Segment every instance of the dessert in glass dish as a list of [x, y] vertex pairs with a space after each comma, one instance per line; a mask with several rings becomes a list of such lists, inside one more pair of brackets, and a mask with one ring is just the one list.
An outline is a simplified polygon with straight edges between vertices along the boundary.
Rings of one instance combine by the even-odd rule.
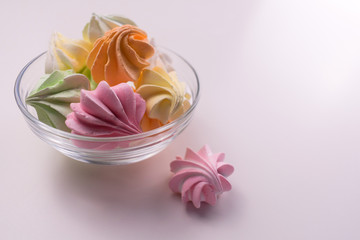
[[168, 49], [156, 46], [149, 38], [146, 32], [129, 19], [117, 16], [100, 16], [93, 14], [89, 22], [84, 26], [82, 39], [70, 39], [59, 33], [53, 33], [48, 51], [34, 58], [22, 69], [15, 83], [15, 98], [20, 109], [33, 132], [43, 140], [67, 156], [84, 162], [104, 164], [125, 164], [142, 160], [154, 155], [166, 147], [189, 123], [199, 99], [199, 81], [195, 70], [186, 60], [176, 53]]

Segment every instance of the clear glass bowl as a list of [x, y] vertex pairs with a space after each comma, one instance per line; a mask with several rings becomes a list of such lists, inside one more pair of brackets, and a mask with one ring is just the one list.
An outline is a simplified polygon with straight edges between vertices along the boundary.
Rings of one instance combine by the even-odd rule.
[[[164, 48], [160, 48], [161, 52], [169, 56], [172, 67], [176, 70], [179, 80], [185, 82], [192, 97], [191, 101], [192, 103], [191, 108], [179, 118], [161, 127], [144, 133], [121, 137], [88, 137], [73, 134], [53, 128], [41, 122], [37, 118], [36, 111], [25, 103], [25, 99], [38, 82], [40, 77], [44, 75], [45, 61], [45, 53], [41, 54], [29, 62], [21, 71], [16, 80], [14, 92], [16, 101], [28, 124], [33, 132], [41, 139], [65, 155], [71, 158], [88, 163], [105, 164], [111, 165], [126, 164], [140, 161], [149, 158], [162, 150], [182, 132], [189, 123], [199, 99], [199, 79], [194, 69], [186, 60], [176, 53], [170, 50]], [[93, 149], [88, 147], [93, 145]]]

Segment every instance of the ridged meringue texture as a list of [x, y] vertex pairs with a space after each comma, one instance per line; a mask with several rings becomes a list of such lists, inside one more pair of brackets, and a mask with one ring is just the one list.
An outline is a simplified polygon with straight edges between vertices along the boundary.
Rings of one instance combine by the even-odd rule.
[[62, 34], [55, 32], [52, 36], [47, 54], [47, 57], [45, 65], [45, 72], [50, 73], [56, 70], [63, 70], [72, 69], [79, 74], [86, 66], [86, 62], [92, 47], [90, 43], [83, 40], [75, 40], [64, 37]]
[[65, 124], [66, 116], [71, 112], [70, 103], [76, 102], [80, 102], [80, 93], [81, 89], [89, 90], [90, 86], [87, 77], [81, 74], [74, 74], [73, 70], [69, 70], [63, 71], [57, 70], [52, 73], [46, 75], [40, 80], [41, 84], [33, 90], [27, 98], [26, 103], [34, 107], [37, 113], [39, 120], [44, 123], [55, 128], [65, 131], [70, 131]]
[[83, 30], [83, 36], [84, 40], [90, 42], [92, 45], [99, 38], [103, 37], [106, 32], [116, 27], [117, 27], [128, 24], [128, 25], [132, 25], [136, 26], [136, 24], [131, 20], [127, 18], [119, 16], [111, 15], [104, 16], [93, 13], [90, 20], [85, 26]]
[[189, 100], [190, 96], [186, 92], [186, 86], [184, 82], [178, 81], [175, 71], [167, 73], [165, 70], [159, 67], [155, 67], [152, 69], [144, 69], [136, 83], [136, 90], [146, 101], [147, 114], [149, 118], [160, 120], [164, 124], [175, 119], [188, 110], [190, 106]]
[[111, 88], [105, 81], [101, 81], [95, 90], [91, 91], [81, 91], [80, 103], [73, 103], [70, 105], [73, 112], [68, 115], [66, 121], [66, 125], [71, 129], [73, 133], [85, 136], [98, 137], [108, 137], [125, 136], [140, 133], [142, 132], [140, 125], [140, 122], [145, 112], [145, 102], [139, 94], [135, 93], [131, 87], [124, 82]]
[[226, 178], [233, 173], [234, 169], [232, 165], [223, 162], [225, 155], [222, 153], [213, 154], [208, 146], [206, 145], [197, 153], [190, 149], [187, 149], [184, 159], [180, 157], [176, 157], [176, 159], [170, 163], [171, 170], [174, 174], [169, 182], [169, 186], [172, 191], [176, 193], [181, 193], [182, 200], [185, 202], [192, 201], [193, 205], [197, 208], [201, 207], [201, 202], [205, 202], [211, 205], [215, 205], [218, 197], [223, 192], [231, 190], [231, 185]]
[[138, 27], [130, 25], [122, 25], [124, 26], [117, 27], [105, 33], [105, 35], [96, 41], [93, 48], [90, 53], [87, 61], [87, 65], [91, 71], [93, 80], [98, 83], [104, 79], [110, 86], [113, 86], [123, 82], [133, 81], [137, 80], [142, 70], [149, 65], [148, 59], [154, 54], [154, 48], [149, 44], [146, 33]]

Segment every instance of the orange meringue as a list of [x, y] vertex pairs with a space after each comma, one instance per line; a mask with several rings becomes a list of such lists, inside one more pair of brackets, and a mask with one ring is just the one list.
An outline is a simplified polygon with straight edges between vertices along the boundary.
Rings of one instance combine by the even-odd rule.
[[142, 70], [150, 64], [147, 60], [154, 55], [154, 49], [148, 41], [146, 33], [138, 27], [130, 25], [122, 25], [124, 26], [117, 27], [105, 33], [105, 35], [97, 40], [96, 41], [93, 48], [88, 56], [87, 63], [88, 68], [91, 69], [93, 80], [98, 83], [104, 79], [110, 86], [113, 86], [123, 82], [133, 81], [137, 80]]

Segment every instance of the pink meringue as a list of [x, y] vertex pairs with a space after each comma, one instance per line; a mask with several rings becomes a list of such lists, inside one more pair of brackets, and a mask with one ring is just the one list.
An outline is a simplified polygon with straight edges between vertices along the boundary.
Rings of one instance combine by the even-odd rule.
[[73, 112], [68, 115], [65, 124], [71, 129], [73, 133], [85, 136], [98, 137], [110, 137], [123, 136], [141, 133], [140, 122], [145, 112], [146, 108], [145, 100], [131, 88], [128, 84], [124, 83], [119, 84], [111, 88], [106, 81], [102, 81], [95, 90], [91, 91], [81, 90], [80, 103], [72, 103], [70, 106]]
[[195, 207], [199, 208], [202, 202], [206, 202], [211, 205], [215, 205], [218, 197], [223, 192], [231, 190], [231, 185], [225, 177], [227, 177], [233, 173], [234, 169], [232, 165], [223, 162], [225, 155], [224, 153], [219, 153], [213, 154], [208, 145], [206, 145], [200, 149], [198, 153], [188, 148], [186, 151], [185, 158], [178, 157], [170, 163], [171, 170], [174, 174], [169, 182], [169, 186], [172, 191], [176, 193], [181, 193], [183, 202], [192, 201]]

